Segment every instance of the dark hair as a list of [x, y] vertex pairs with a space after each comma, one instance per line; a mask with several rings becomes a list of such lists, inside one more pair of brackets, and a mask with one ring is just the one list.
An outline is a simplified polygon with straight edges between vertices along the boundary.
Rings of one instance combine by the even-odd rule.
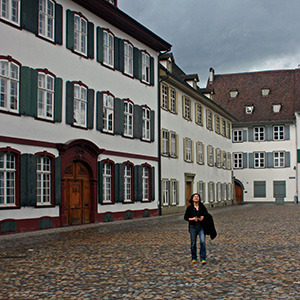
[[199, 193], [196, 193], [192, 194], [190, 200], [189, 201], [192, 205], [193, 201], [193, 197], [196, 195], [200, 196], [199, 197], [200, 202], [199, 200], [200, 203], [201, 201], [201, 197]]

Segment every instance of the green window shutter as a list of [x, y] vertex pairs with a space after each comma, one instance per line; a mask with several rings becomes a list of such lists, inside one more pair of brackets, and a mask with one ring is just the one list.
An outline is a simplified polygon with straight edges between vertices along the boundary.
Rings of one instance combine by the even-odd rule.
[[290, 127], [291, 126], [287, 125], [285, 127], [285, 140], [290, 140]]
[[142, 78], [142, 54], [140, 50], [138, 48], [134, 47], [133, 50], [133, 76], [138, 79], [141, 80]]
[[98, 203], [103, 203], [103, 163], [100, 161], [98, 161]]
[[154, 78], [155, 78], [154, 74], [155, 70], [154, 63], [154, 58], [152, 57], [150, 57], [150, 85], [154, 86]]
[[155, 111], [151, 110], [150, 113], [150, 141], [153, 142], [155, 141]]
[[247, 130], [243, 130], [243, 141], [246, 142], [247, 142], [247, 134], [248, 136]]
[[21, 27], [35, 34], [38, 34], [38, 9], [39, 1], [37, 0], [22, 0], [21, 3]]
[[21, 154], [20, 161], [20, 204], [22, 207], [26, 206], [27, 202], [27, 191], [28, 169], [28, 154]]
[[88, 98], [87, 105], [87, 128], [89, 129], [93, 129], [94, 125], [94, 95], [95, 93], [93, 89], [88, 89], [88, 93], [87, 100]]
[[290, 152], [285, 152], [285, 167], [290, 167], [291, 166], [290, 159]]
[[250, 141], [254, 141], [254, 137], [253, 128], [251, 127], [249, 128], [248, 129], [248, 139], [249, 143]]
[[101, 63], [103, 63], [103, 50], [104, 52], [103, 47], [103, 29], [101, 27], [97, 27], [97, 61]]
[[119, 41], [119, 71], [124, 72], [124, 42], [121, 38]]
[[285, 198], [286, 196], [286, 182], [284, 181], [274, 181], [273, 184], [273, 197], [276, 198]]
[[[153, 167], [151, 167], [151, 200], [154, 201], [155, 199], [155, 168]], [[169, 187], [169, 197], [170, 195], [170, 186]], [[168, 183], [170, 184], [170, 182]]]
[[119, 179], [119, 168], [120, 164], [118, 163], [117, 162], [114, 166], [114, 196], [115, 200], [114, 198], [114, 203], [119, 203], [120, 201], [121, 203], [119, 195], [120, 193], [119, 187], [120, 189], [119, 181], [120, 177]]
[[62, 158], [59, 157], [55, 158], [55, 178], [55, 205], [60, 205], [61, 203], [61, 159]]
[[55, 80], [55, 87], [54, 106], [54, 121], [57, 122], [61, 122], [62, 120], [62, 83], [63, 85], [62, 79], [57, 77]]
[[30, 99], [30, 86], [31, 72], [29, 67], [22, 66], [20, 72], [20, 92], [19, 90], [20, 96], [20, 101], [19, 110], [20, 114], [27, 115], [29, 115]]
[[61, 45], [62, 45], [63, 41], [63, 27], [62, 29], [63, 23], [63, 10], [62, 5], [61, 5], [57, 3], [55, 5], [55, 43]]
[[120, 39], [116, 37], [114, 37], [114, 69], [119, 70], [120, 70], [120, 61], [119, 57], [120, 59], [119, 50], [119, 45]]
[[30, 68], [31, 73], [30, 88], [31, 89], [30, 94], [30, 113], [29, 111], [30, 116], [35, 117], [37, 116], [37, 99], [38, 81], [38, 72], [34, 69]]
[[68, 9], [66, 13], [67, 13], [67, 17], [66, 24], [67, 28], [66, 29], [66, 47], [71, 50], [74, 50], [74, 13]]
[[266, 196], [266, 182], [264, 181], [254, 181], [254, 197], [257, 198], [257, 197], [260, 198], [265, 198]]
[[254, 153], [249, 153], [249, 168], [254, 168]]
[[118, 173], [119, 179], [119, 202], [124, 202], [124, 187], [125, 189], [124, 174], [125, 166], [124, 164], [120, 164], [119, 167], [119, 175]]
[[140, 201], [142, 201], [142, 166], [138, 165], [134, 166], [134, 200], [135, 202]]
[[74, 85], [72, 82], [68, 81], [67, 80], [66, 87], [66, 124], [73, 125], [74, 119]]
[[142, 139], [142, 107], [138, 105], [134, 105], [134, 117], [133, 115], [134, 123], [133, 134], [134, 138], [141, 139]]
[[114, 124], [114, 128], [115, 134], [122, 135], [123, 135], [124, 131], [124, 103], [121, 99], [117, 98], [115, 98], [115, 103]]
[[[179, 205], [179, 181], [176, 181], [176, 205]], [[205, 190], [205, 186], [203, 186], [203, 190]]]
[[100, 131], [103, 131], [103, 93], [99, 92], [97, 92], [96, 99], [97, 103], [96, 114], [96, 129]]
[[297, 149], [297, 163], [300, 163], [300, 149]]
[[94, 24], [92, 22], [88, 22], [88, 35], [87, 37], [88, 49], [87, 53], [89, 58], [94, 59]]
[[266, 126], [265, 131], [265, 140], [268, 141], [272, 141], [273, 139], [273, 127], [271, 126]]
[[273, 168], [274, 166], [274, 156], [273, 152], [267, 152], [266, 155], [266, 167], [269, 168]]

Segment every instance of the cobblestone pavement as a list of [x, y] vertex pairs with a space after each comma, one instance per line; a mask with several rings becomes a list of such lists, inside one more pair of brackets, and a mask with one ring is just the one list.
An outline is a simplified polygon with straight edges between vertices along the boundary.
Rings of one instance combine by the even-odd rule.
[[277, 205], [273, 204], [251, 204], [211, 210], [219, 236], [213, 242], [207, 236], [207, 249], [208, 253], [207, 264], [203, 266], [199, 263], [192, 265], [190, 258], [189, 236], [186, 223], [182, 215], [166, 216], [47, 230], [40, 232], [18, 234], [0, 237], [0, 299], [164, 299], [244, 299], [300, 299], [300, 219], [300, 205], [294, 204]]

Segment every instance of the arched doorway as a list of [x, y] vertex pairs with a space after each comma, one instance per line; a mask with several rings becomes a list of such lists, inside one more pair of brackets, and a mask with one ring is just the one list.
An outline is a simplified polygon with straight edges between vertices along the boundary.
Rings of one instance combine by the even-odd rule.
[[235, 192], [236, 204], [243, 204], [244, 201], [243, 196], [243, 192], [244, 188], [241, 182], [237, 180], [234, 181], [235, 185]]
[[72, 225], [85, 224], [90, 223], [91, 201], [91, 186], [90, 179], [91, 177], [89, 169], [81, 162], [77, 161], [69, 164], [66, 169], [64, 175], [65, 184], [64, 197], [65, 201], [64, 206], [65, 214], [67, 221], [67, 225]]

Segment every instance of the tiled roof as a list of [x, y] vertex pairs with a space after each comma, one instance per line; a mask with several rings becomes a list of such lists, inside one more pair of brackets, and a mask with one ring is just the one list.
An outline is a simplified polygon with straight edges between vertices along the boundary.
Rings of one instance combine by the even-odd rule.
[[[293, 70], [285, 70], [267, 71], [243, 73], [220, 75], [215, 75], [211, 85], [208, 81], [205, 92], [213, 91], [213, 100], [238, 119], [238, 122], [246, 123], [257, 122], [276, 122], [291, 121], [295, 120], [294, 111], [300, 111], [300, 68]], [[245, 110], [245, 106], [250, 106], [254, 105], [254, 110], [252, 114], [246, 114]], [[273, 104], [281, 104], [281, 110], [277, 113], [273, 112]], [[269, 95], [263, 97], [262, 92], [262, 88], [270, 89]], [[237, 98], [231, 98], [230, 91], [238, 91]]]

